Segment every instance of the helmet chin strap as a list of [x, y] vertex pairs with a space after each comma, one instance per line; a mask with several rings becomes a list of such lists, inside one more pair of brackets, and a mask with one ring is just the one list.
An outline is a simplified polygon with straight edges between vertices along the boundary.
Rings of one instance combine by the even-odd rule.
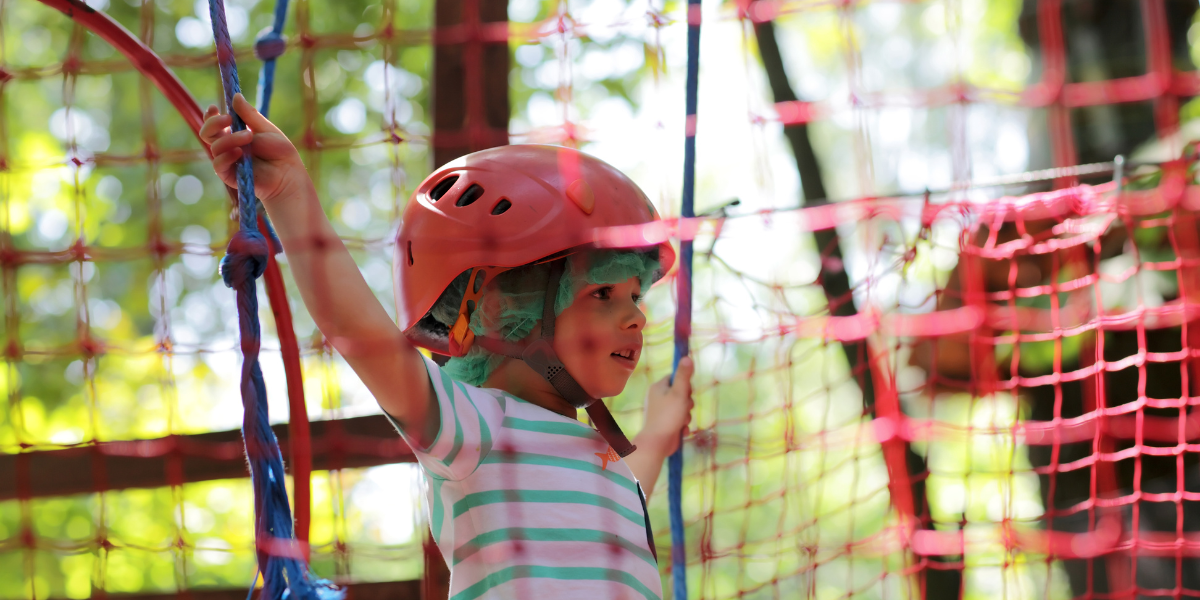
[[559, 259], [550, 264], [550, 277], [547, 285], [540, 338], [524, 346], [489, 337], [475, 337], [474, 343], [491, 352], [522, 360], [550, 383], [559, 394], [576, 408], [586, 409], [590, 419], [601, 435], [619, 456], [624, 457], [637, 450], [621, 430], [604, 403], [586, 393], [558, 358], [553, 346], [556, 317], [554, 307], [565, 266], [565, 259]]

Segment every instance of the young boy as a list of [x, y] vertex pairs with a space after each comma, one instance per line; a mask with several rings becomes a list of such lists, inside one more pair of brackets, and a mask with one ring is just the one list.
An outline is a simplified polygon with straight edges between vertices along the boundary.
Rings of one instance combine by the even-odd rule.
[[[588, 246], [592, 229], [649, 222], [658, 218], [645, 196], [629, 179], [601, 161], [570, 149], [541, 146], [509, 146], [468, 155], [436, 171], [413, 193], [398, 236], [395, 259], [399, 328], [376, 300], [325, 215], [297, 151], [286, 137], [238, 94], [233, 105], [249, 130], [230, 134], [230, 117], [210, 106], [200, 136], [211, 145], [214, 169], [227, 185], [235, 186], [235, 162], [248, 150], [254, 158], [256, 194], [266, 208], [285, 249], [298, 290], [321, 331], [349, 363], [414, 450], [427, 477], [431, 530], [450, 569], [452, 600], [525, 598], [660, 599], [661, 584], [645, 506], [666, 457], [678, 447], [679, 434], [690, 423], [692, 361], [681, 361], [674, 386], [663, 380], [653, 386], [646, 401], [646, 423], [630, 445], [598, 398], [620, 394], [638, 361], [646, 319], [639, 308], [639, 297], [675, 260], [670, 244], [634, 250], [597, 250]], [[451, 357], [443, 368], [418, 353], [417, 345]], [[586, 408], [597, 431], [577, 421], [577, 408]]]

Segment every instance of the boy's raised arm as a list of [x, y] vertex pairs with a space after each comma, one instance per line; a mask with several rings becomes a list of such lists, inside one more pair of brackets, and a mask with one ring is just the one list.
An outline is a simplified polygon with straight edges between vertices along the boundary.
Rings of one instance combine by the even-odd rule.
[[236, 186], [236, 163], [247, 148], [253, 154], [256, 194], [266, 208], [287, 255], [289, 265], [304, 302], [319, 329], [354, 370], [380, 404], [420, 446], [427, 447], [438, 433], [440, 420], [432, 387], [421, 354], [410, 344], [375, 297], [323, 211], [314, 186], [296, 150], [288, 139], [239, 94], [235, 97], [234, 108], [249, 127], [245, 132], [229, 133], [231, 117], [220, 114], [215, 106], [208, 107], [200, 137], [211, 146], [215, 171], [227, 185]]

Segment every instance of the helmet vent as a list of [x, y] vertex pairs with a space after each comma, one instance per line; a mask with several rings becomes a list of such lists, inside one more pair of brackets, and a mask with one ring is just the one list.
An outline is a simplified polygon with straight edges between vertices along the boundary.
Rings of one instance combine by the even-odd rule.
[[464, 207], [470, 205], [483, 195], [484, 189], [477, 184], [472, 184], [458, 199], [455, 204], [458, 207]]
[[452, 175], [438, 182], [430, 192], [429, 195], [434, 201], [440, 200], [450, 189], [456, 182], [459, 176], [455, 175]]
[[412, 250], [412, 243], [410, 239], [407, 244], [407, 248], [408, 262], [409, 266], [413, 266], [414, 262]]
[[494, 207], [491, 212], [492, 215], [498, 215], [502, 214], [508, 210], [512, 205], [510, 201], [506, 199], [501, 199]]

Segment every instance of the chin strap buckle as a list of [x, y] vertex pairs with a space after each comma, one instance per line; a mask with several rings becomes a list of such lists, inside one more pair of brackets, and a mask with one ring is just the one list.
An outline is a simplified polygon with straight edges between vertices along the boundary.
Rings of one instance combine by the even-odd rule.
[[449, 333], [449, 350], [451, 356], [463, 356], [470, 348], [474, 339], [474, 334], [469, 327], [469, 319], [467, 315], [461, 313]]
[[549, 382], [561, 396], [578, 409], [583, 409], [587, 408], [597, 401], [586, 393], [568, 372], [557, 356], [549, 340], [543, 338], [534, 341], [526, 346], [522, 352], [521, 359], [535, 371]]

